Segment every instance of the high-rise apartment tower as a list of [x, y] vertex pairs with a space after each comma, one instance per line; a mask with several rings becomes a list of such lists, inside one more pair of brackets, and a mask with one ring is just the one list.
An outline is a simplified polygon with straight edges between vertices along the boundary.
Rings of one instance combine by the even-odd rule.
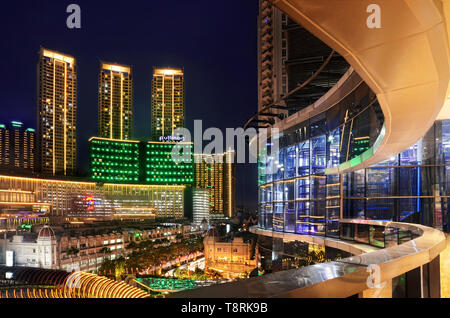
[[152, 107], [151, 105], [152, 116], [151, 133], [153, 141], [171, 141], [175, 129], [181, 127], [185, 127], [185, 105], [184, 82], [184, 70], [179, 68], [158, 68], [154, 67], [153, 71], [152, 88]]
[[221, 154], [208, 155], [202, 154], [194, 154], [194, 164], [195, 188], [200, 188], [209, 190], [210, 215], [223, 215], [231, 218], [234, 214], [235, 204], [235, 152], [231, 150]]
[[[285, 31], [287, 24], [287, 16], [271, 4], [270, 0], [260, 0], [258, 24], [258, 110], [277, 101], [288, 92], [288, 83], [286, 67], [287, 53], [287, 40]], [[278, 108], [277, 110], [270, 110], [273, 112], [279, 112]]]
[[74, 175], [77, 165], [76, 135], [77, 113], [77, 77], [76, 62], [74, 57], [43, 48], [41, 48], [39, 54], [39, 60], [37, 68], [37, 152], [38, 170], [44, 174], [57, 175]]
[[13, 121], [7, 126], [0, 123], [0, 168], [3, 170], [30, 172], [34, 171], [35, 165], [35, 130], [31, 128], [24, 129], [23, 123], [17, 121]]
[[100, 67], [99, 82], [98, 115], [98, 137], [113, 139], [127, 140], [131, 139], [133, 126], [133, 84], [131, 67], [127, 66], [105, 63], [102, 62]]

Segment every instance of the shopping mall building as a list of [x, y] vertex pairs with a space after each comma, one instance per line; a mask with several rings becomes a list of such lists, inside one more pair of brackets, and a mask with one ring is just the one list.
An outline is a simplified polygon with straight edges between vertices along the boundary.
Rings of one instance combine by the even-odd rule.
[[[281, 0], [260, 0], [258, 23], [258, 111], [245, 123], [244, 128], [252, 127], [262, 132], [250, 141], [258, 146], [258, 224], [250, 230], [259, 235], [260, 265], [268, 274], [247, 280], [180, 293], [175, 297], [413, 297], [439, 297], [449, 295], [449, 250], [445, 232], [450, 232], [449, 218], [450, 176], [450, 4], [446, 1], [424, 1], [420, 2], [381, 0], [374, 5], [371, 1]], [[327, 250], [340, 251], [342, 256], [307, 267], [287, 267], [296, 261], [290, 246], [296, 241], [324, 246], [326, 256]]]
[[1, 222], [7, 222], [13, 219], [22, 220], [26, 223], [30, 220], [45, 220], [54, 219], [57, 223], [78, 220], [105, 220], [135, 218], [168, 218], [181, 219], [184, 215], [184, 205], [185, 185], [156, 185], [101, 183], [60, 179], [0, 175], [0, 205], [2, 213]]
[[[382, 7], [386, 13], [382, 29], [372, 29], [362, 23], [361, 27], [351, 31], [337, 22], [345, 15], [342, 8], [330, 18], [334, 25], [320, 26], [324, 12], [331, 10], [329, 5], [325, 9], [316, 11], [303, 1], [271, 1], [261, 1], [260, 22], [260, 88], [261, 92], [258, 112], [247, 124], [257, 123], [271, 129], [272, 133], [266, 140], [259, 139], [259, 227], [275, 231], [336, 237], [339, 231], [339, 219], [358, 219], [417, 223], [449, 232], [449, 210], [450, 124], [448, 94], [449, 81], [448, 38], [445, 20], [448, 7], [430, 5], [428, 14], [434, 13], [436, 21], [428, 21], [429, 25], [415, 16], [415, 8], [400, 0], [397, 5], [384, 1]], [[363, 0], [353, 11], [361, 10], [361, 18], [367, 18]], [[394, 21], [390, 19], [390, 10], [399, 10], [403, 14]], [[277, 78], [285, 78], [286, 87], [277, 85]], [[407, 24], [416, 22], [416, 29], [403, 29]], [[365, 22], [356, 18], [346, 24]], [[282, 67], [278, 67], [278, 57], [282, 60]]]

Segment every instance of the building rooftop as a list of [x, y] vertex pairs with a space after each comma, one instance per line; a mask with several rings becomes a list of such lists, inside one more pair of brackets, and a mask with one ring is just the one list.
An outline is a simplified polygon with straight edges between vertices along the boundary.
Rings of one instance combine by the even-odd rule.
[[38, 235], [38, 239], [48, 239], [46, 238], [54, 239], [56, 238], [53, 229], [47, 225], [44, 225], [40, 230]]

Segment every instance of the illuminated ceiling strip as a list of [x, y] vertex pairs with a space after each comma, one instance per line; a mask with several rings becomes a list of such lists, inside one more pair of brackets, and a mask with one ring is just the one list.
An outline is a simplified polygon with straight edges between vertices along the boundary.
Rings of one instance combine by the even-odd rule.
[[98, 285], [102, 283], [102, 281], [101, 277], [98, 277], [93, 283], [90, 287], [89, 285], [89, 293], [91, 293], [93, 297], [96, 297], [97, 295], [97, 291], [96, 293], [97, 288], [97, 284]]
[[117, 289], [120, 289], [121, 286], [119, 284], [115, 284], [110, 291], [111, 295], [116, 295], [118, 293]]

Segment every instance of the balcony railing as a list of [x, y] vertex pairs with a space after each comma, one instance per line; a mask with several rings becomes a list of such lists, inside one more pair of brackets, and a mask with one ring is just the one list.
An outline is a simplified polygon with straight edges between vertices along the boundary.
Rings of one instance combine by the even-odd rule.
[[[277, 272], [234, 282], [177, 293], [170, 296], [178, 298], [270, 298], [274, 297], [289, 298], [339, 298], [359, 295], [364, 297], [369, 290], [375, 292], [385, 285], [390, 295], [382, 294], [386, 297], [392, 297], [392, 281], [400, 276], [405, 275], [407, 281], [417, 280], [408, 286], [417, 286], [416, 290], [410, 290], [406, 297], [440, 297], [439, 255], [446, 245], [445, 235], [440, 231], [422, 225], [384, 221], [354, 220], [340, 220], [341, 227], [340, 234], [341, 239], [275, 232], [259, 229], [255, 226], [250, 230], [257, 234], [271, 236], [275, 238], [313, 242], [348, 251], [356, 255], [335, 261], [318, 264], [301, 268]], [[368, 249], [364, 248], [364, 244], [359, 244], [357, 227], [368, 227], [370, 233], [370, 227], [382, 227], [385, 234], [393, 234], [389, 229], [397, 229], [397, 243], [385, 248], [375, 248], [367, 245]], [[401, 233], [410, 233], [408, 242], [399, 238], [404, 238]], [[347, 231], [353, 227], [354, 231]]]

